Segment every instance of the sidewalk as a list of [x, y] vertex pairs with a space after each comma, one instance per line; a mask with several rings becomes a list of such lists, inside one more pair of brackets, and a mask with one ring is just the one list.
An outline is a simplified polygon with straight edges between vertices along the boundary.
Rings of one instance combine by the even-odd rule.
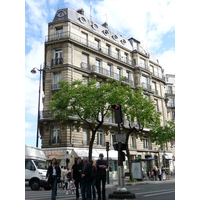
[[[131, 183], [132, 182], [126, 182], [130, 179], [126, 177], [125, 180], [125, 186], [137, 185], [152, 184], [160, 184], [170, 182], [175, 182], [175, 176], [170, 176], [170, 177], [169, 181], [168, 179], [165, 181], [158, 181], [160, 180], [155, 181], [147, 180], [139, 181]], [[116, 179], [115, 181], [111, 181], [108, 185], [106, 181], [106, 188], [114, 187], [118, 187], [118, 182]]]

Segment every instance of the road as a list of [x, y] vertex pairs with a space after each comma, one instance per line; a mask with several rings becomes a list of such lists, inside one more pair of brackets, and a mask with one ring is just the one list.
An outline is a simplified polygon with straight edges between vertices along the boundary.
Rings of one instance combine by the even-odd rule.
[[[152, 184], [142, 184], [127, 186], [126, 187], [131, 193], [135, 193], [136, 197], [135, 199], [146, 200], [175, 200], [175, 182], [161, 182], [161, 184], [158, 180], [156, 183]], [[25, 200], [49, 200], [51, 196], [51, 191], [40, 190], [36, 191], [32, 191], [29, 187], [25, 187]], [[64, 190], [59, 190], [58, 188], [58, 194], [56, 199], [59, 200], [74, 200], [76, 199], [75, 195], [70, 194], [66, 195], [66, 191]], [[112, 185], [107, 185], [106, 188], [106, 196], [107, 196], [117, 189], [117, 187]]]

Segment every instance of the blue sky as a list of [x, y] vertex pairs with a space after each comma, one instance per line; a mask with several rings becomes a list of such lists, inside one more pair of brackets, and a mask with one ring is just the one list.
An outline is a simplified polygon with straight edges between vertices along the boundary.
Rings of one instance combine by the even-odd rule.
[[[170, 73], [175, 74], [175, 67], [174, 63], [175, 59], [175, 4], [174, 0], [151, 0], [153, 1], [145, 0], [113, 0], [103, 0], [99, 1], [79, 0], [25, 0], [25, 144], [35, 146], [36, 142], [37, 114], [39, 78], [39, 73], [31, 75], [30, 70], [35, 67], [39, 68], [44, 61], [44, 47], [45, 37], [48, 33], [48, 23], [52, 21], [56, 12], [59, 7], [67, 7], [68, 5], [76, 9], [83, 8], [86, 14], [90, 15], [90, 4], [92, 8], [92, 17], [98, 21], [103, 23], [107, 20], [108, 26], [128, 37], [133, 37], [141, 42], [144, 47], [155, 54], [166, 73]], [[41, 103], [40, 111], [43, 108]], [[39, 148], [41, 144], [39, 139]]]

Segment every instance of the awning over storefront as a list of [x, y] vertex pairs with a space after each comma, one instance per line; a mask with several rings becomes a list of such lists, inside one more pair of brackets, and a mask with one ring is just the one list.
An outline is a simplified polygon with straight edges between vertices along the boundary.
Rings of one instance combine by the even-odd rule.
[[165, 154], [162, 156], [164, 156], [166, 160], [173, 160], [168, 156], [170, 155]]
[[[72, 149], [72, 155], [74, 155], [74, 157], [79, 157], [83, 158], [84, 157], [88, 157], [89, 153], [89, 149], [74, 149], [76, 148]], [[94, 159], [98, 159], [99, 157], [99, 155], [97, 151], [93, 149], [92, 152], [92, 158]]]
[[[118, 151], [113, 150], [109, 150], [108, 153], [109, 160], [118, 160]], [[103, 153], [104, 157], [104, 159], [107, 159], [107, 151], [105, 150], [97, 149], [95, 150], [99, 153], [97, 154]]]

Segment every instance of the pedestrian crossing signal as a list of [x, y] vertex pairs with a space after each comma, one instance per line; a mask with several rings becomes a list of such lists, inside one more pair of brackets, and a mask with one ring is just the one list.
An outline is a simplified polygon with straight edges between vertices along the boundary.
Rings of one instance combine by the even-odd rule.
[[121, 123], [122, 121], [122, 106], [119, 104], [114, 105], [110, 106], [114, 109], [115, 113], [115, 123]]

